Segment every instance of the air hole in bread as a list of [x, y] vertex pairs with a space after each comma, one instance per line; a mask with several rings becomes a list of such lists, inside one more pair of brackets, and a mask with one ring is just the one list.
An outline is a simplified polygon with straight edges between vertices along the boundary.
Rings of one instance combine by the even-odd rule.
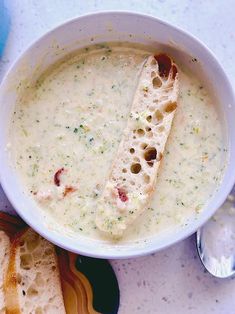
[[43, 311], [41, 307], [37, 307], [35, 310], [35, 314], [43, 314]]
[[39, 240], [39, 235], [35, 234], [31, 235], [32, 236], [32, 240], [31, 238], [30, 240], [26, 242], [27, 249], [30, 253], [31, 252], [39, 245], [40, 238]]
[[53, 253], [53, 249], [51, 248], [47, 248], [44, 253], [46, 256], [52, 255]]
[[138, 128], [137, 133], [139, 136], [144, 136], [145, 132], [143, 129], [139, 129]]
[[134, 148], [130, 148], [130, 152], [131, 154], [135, 153], [135, 149]]
[[141, 143], [140, 147], [144, 150], [147, 148], [148, 144], [144, 143]]
[[151, 131], [147, 133], [147, 135], [149, 138], [153, 137], [153, 131], [152, 133]]
[[18, 284], [20, 284], [22, 280], [22, 277], [20, 273], [16, 273], [16, 280]]
[[177, 106], [176, 102], [172, 102], [170, 103], [166, 106], [164, 110], [166, 111], [164, 112], [170, 113], [175, 110]]
[[51, 269], [53, 271], [57, 270], [56, 269], [56, 266], [52, 266]]
[[149, 147], [145, 150], [144, 155], [144, 157], [146, 161], [148, 161], [155, 160], [157, 155], [157, 151], [155, 147]]
[[20, 241], [20, 244], [18, 244], [22, 247], [23, 245], [24, 247], [25, 241], [24, 240]]
[[158, 122], [162, 121], [163, 119], [163, 114], [158, 110], [156, 110], [154, 114], [155, 117]]
[[41, 254], [40, 250], [37, 250], [32, 253], [34, 259], [36, 260], [40, 259]]
[[148, 184], [150, 181], [150, 176], [146, 174], [144, 174], [143, 177], [145, 183]]
[[168, 103], [169, 99], [169, 96], [166, 94], [161, 96], [161, 100], [162, 102], [166, 102], [167, 101]]
[[156, 65], [157, 63], [155, 59], [154, 58], [151, 62], [151, 65]]
[[33, 262], [32, 257], [30, 254], [24, 254], [20, 256], [20, 267], [24, 269], [29, 270], [32, 266]]
[[153, 88], [156, 88], [154, 89], [161, 87], [162, 86], [162, 82], [159, 77], [154, 77], [156, 78], [153, 78], [152, 82]]
[[58, 313], [58, 308], [55, 306], [51, 304], [46, 307], [45, 308], [45, 312], [43, 313]]
[[126, 167], [125, 169], [124, 167], [122, 170], [123, 173], [126, 173], [127, 171]]
[[134, 186], [135, 184], [135, 182], [134, 181], [130, 181], [130, 184]]
[[55, 298], [55, 296], [54, 296], [49, 299], [49, 303], [53, 303], [53, 302]]
[[165, 127], [163, 126], [159, 126], [158, 128], [158, 132], [163, 132], [165, 129]]
[[35, 286], [36, 285], [32, 285], [28, 288], [27, 293], [28, 296], [32, 296], [33, 297], [38, 295], [38, 291]]
[[152, 116], [150, 115], [148, 116], [147, 116], [146, 120], [149, 122], [153, 121], [152, 120]]
[[154, 71], [152, 71], [151, 74], [151, 78], [154, 78], [156, 76], [156, 72]]
[[153, 166], [154, 163], [151, 161], [147, 162], [147, 163], [150, 167], [154, 167]]
[[147, 127], [145, 128], [147, 132], [150, 132], [152, 129], [149, 127]]
[[36, 274], [35, 280], [35, 284], [38, 286], [44, 286], [45, 283], [43, 278], [42, 273], [38, 272]]
[[141, 165], [138, 163], [133, 163], [131, 166], [131, 172], [135, 174], [138, 174], [141, 170]]

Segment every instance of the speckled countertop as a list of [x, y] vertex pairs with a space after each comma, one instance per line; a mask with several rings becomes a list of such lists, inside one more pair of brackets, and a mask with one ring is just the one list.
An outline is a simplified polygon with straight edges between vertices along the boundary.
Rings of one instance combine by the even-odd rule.
[[[47, 31], [65, 20], [88, 12], [102, 10], [132, 10], [151, 14], [170, 22], [192, 33], [209, 46], [223, 65], [235, 87], [235, 0], [210, 0], [198, 1], [182, 0], [178, 1], [150, 0], [79, 0], [4, 0], [10, 13], [12, 22], [9, 37], [3, 58], [0, 62], [0, 79], [11, 64], [19, 54], [30, 43]], [[213, 313], [220, 314], [235, 314], [235, 280], [231, 279], [223, 280], [216, 280], [205, 272], [196, 254], [194, 235], [192, 237], [156, 254], [136, 259], [112, 261], [112, 265], [116, 271], [121, 291], [121, 301], [120, 314], [184, 314], [188, 313], [207, 314]], [[8, 209], [12, 208], [0, 189], [0, 207]]]

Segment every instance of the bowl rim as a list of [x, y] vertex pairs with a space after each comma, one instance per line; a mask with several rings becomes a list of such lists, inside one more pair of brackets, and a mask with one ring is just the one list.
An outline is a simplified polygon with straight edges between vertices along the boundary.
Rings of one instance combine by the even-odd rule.
[[[189, 224], [190, 228], [184, 228], [178, 232], [176, 235], [166, 242], [164, 242], [156, 247], [153, 246], [152, 248], [145, 246], [139, 248], [135, 251], [116, 251], [116, 254], [106, 251], [94, 253], [89, 250], [80, 249], [66, 242], [66, 239], [57, 240], [56, 234], [50, 232], [48, 228], [44, 227], [45, 228], [38, 227], [37, 221], [31, 221], [22, 209], [18, 206], [17, 201], [12, 195], [7, 186], [7, 178], [6, 180], [0, 170], [0, 182], [2, 187], [10, 202], [19, 216], [30, 226], [43, 237], [58, 246], [70, 251], [87, 256], [98, 258], [121, 259], [131, 258], [148, 255], [168, 247], [190, 236], [206, 222], [216, 211], [223, 203], [232, 189], [235, 182], [235, 167], [230, 166], [230, 175], [228, 179], [224, 184], [224, 191], [220, 195], [213, 209], [205, 211], [205, 215]], [[131, 16], [154, 20], [156, 22], [179, 33], [195, 42], [196, 45], [207, 53], [216, 65], [223, 79], [223, 85], [226, 85], [230, 91], [232, 100], [235, 105], [235, 97], [234, 90], [230, 81], [222, 66], [213, 53], [206, 45], [193, 35], [177, 26], [151, 15], [127, 10], [104, 10], [83, 14], [67, 20], [50, 29], [29, 44], [24, 51], [20, 53], [18, 57], [14, 61], [6, 72], [0, 85], [0, 90], [7, 80], [9, 75], [17, 66], [26, 53], [52, 33], [59, 30], [79, 20], [90, 18], [97, 16], [122, 15]], [[229, 164], [228, 162], [227, 169], [229, 168]]]

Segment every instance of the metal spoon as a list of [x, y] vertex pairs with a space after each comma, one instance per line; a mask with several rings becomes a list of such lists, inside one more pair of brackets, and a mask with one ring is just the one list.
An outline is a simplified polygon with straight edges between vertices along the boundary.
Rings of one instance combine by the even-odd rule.
[[231, 276], [235, 274], [235, 185], [224, 204], [220, 207], [216, 213], [202, 228], [197, 231], [196, 239], [198, 252], [200, 258], [203, 264], [207, 270], [209, 272], [214, 276], [220, 278], [226, 278]]

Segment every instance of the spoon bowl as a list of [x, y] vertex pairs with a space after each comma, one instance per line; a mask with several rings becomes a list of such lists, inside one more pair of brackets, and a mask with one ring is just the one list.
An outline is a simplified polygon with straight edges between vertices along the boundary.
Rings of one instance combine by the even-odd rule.
[[233, 276], [235, 273], [235, 195], [234, 187], [232, 193], [228, 197], [226, 201], [219, 209], [213, 217], [201, 228], [197, 232], [196, 238], [197, 244], [198, 253], [201, 260], [206, 269], [214, 276], [220, 278], [225, 278]]

